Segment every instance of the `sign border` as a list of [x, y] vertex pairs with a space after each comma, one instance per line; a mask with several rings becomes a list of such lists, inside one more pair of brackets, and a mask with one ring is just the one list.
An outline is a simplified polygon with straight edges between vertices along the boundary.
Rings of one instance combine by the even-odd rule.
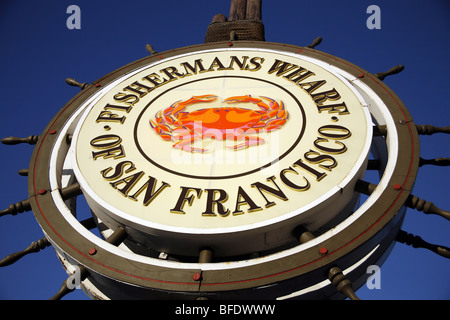
[[[178, 263], [167, 263], [173, 267], [150, 265], [120, 257], [103, 248], [81, 236], [77, 230], [63, 217], [55, 203], [54, 197], [60, 197], [58, 188], [44, 194], [39, 194], [40, 189], [51, 190], [48, 174], [51, 151], [58, 136], [58, 132], [64, 125], [66, 120], [82, 103], [100, 88], [108, 84], [117, 76], [153, 61], [193, 50], [222, 48], [230, 46], [229, 42], [192, 46], [173, 50], [141, 59], [117, 70], [97, 80], [94, 85], [84, 90], [67, 103], [47, 126], [41, 135], [30, 161], [29, 188], [30, 202], [36, 218], [52, 244], [76, 262], [87, 267], [91, 276], [95, 278], [104, 277], [152, 291], [179, 292], [179, 296], [198, 296], [200, 292], [218, 297], [230, 290], [244, 290], [280, 282], [290, 279], [305, 279], [304, 275], [309, 274], [311, 281], [322, 281], [326, 276], [323, 272], [332, 265], [339, 265], [341, 269], [351, 265], [351, 261], [363, 257], [380, 243], [383, 245], [373, 255], [381, 259], [394, 240], [403, 218], [402, 208], [412, 188], [418, 168], [419, 150], [418, 136], [411, 116], [399, 98], [380, 80], [368, 72], [344, 60], [310, 48], [264, 42], [236, 41], [230, 44], [236, 47], [273, 48], [316, 58], [344, 70], [372, 89], [386, 105], [395, 123], [399, 148], [392, 175], [376, 201], [361, 217], [347, 228], [345, 234], [339, 233], [294, 255], [252, 266], [245, 266], [222, 270], [208, 270], [209, 264], [190, 264], [185, 268], [180, 269]], [[199, 272], [203, 275], [201, 283], [193, 279], [192, 275]], [[267, 293], [269, 290], [258, 290], [257, 296], [265, 294], [269, 297], [273, 297], [273, 293]], [[87, 253], [93, 247], [97, 248], [97, 252], [93, 257]], [[324, 247], [328, 249], [326, 254], [319, 253], [319, 247]], [[401, 189], [391, 187], [398, 184], [402, 185]], [[379, 232], [388, 227], [389, 232]]]

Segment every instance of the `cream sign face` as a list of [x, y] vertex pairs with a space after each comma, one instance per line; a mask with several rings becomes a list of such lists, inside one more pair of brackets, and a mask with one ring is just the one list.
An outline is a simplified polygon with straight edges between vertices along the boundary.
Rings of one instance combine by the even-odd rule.
[[253, 230], [264, 226], [266, 234], [271, 225], [281, 228], [302, 224], [318, 228], [343, 210], [353, 197], [353, 184], [363, 174], [371, 140], [371, 120], [363, 100], [348, 80], [337, 71], [320, 62], [302, 55], [270, 50], [228, 48], [186, 54], [164, 59], [124, 75], [103, 89], [97, 97], [88, 101], [75, 133], [72, 153], [76, 176], [90, 205], [98, 216], [105, 220], [134, 225], [141, 232], [154, 234], [160, 231], [202, 235]]

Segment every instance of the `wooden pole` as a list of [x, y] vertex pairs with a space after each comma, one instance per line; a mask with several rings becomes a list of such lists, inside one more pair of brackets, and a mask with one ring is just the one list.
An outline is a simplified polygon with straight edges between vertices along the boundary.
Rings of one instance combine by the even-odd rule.
[[205, 43], [209, 43], [223, 41], [248, 40], [249, 41], [265, 41], [264, 30], [264, 26], [262, 22], [262, 0], [231, 0], [229, 15], [228, 19], [224, 14], [218, 14], [214, 15], [205, 35]]
[[261, 8], [262, 4], [262, 0], [247, 0], [246, 15], [246, 19], [253, 19], [262, 20], [262, 10]]
[[246, 19], [247, 0], [231, 0], [230, 11], [229, 17], [229, 21], [243, 20]]

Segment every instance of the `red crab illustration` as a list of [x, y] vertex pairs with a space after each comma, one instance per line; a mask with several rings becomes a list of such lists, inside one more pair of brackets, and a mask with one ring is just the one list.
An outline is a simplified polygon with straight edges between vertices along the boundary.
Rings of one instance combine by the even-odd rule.
[[[193, 142], [207, 138], [220, 140], [234, 140], [236, 144], [228, 148], [239, 150], [264, 143], [264, 139], [255, 135], [259, 132], [268, 132], [279, 129], [285, 124], [288, 118], [288, 113], [285, 109], [283, 102], [266, 97], [253, 97], [249, 95], [229, 97], [223, 101], [226, 106], [195, 110], [191, 112], [185, 111], [188, 107], [195, 104], [213, 102], [219, 98], [214, 95], [203, 95], [176, 102], [167, 108], [157, 112], [154, 119], [150, 120], [150, 125], [161, 138], [167, 141], [176, 141], [173, 148], [191, 152], [198, 152], [203, 153], [208, 151], [207, 149], [192, 147]], [[238, 107], [227, 106], [235, 103], [250, 103], [258, 105], [259, 110], [255, 110]]]

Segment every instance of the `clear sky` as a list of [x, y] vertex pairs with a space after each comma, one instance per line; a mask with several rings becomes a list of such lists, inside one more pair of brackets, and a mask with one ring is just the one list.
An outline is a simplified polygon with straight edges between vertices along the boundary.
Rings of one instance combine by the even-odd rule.
[[[149, 42], [158, 52], [203, 43], [206, 30], [215, 13], [229, 14], [230, 0], [170, 0], [162, 1], [72, 0], [48, 0], [44, 1], [0, 0], [0, 106], [0, 137], [39, 135], [58, 110], [80, 90], [67, 85], [63, 79], [70, 76], [81, 82], [91, 82], [122, 66], [147, 55], [145, 45]], [[403, 101], [417, 124], [450, 125], [448, 92], [450, 68], [450, 2], [446, 0], [344, 1], [323, 0], [319, 1], [263, 0], [263, 18], [267, 41], [303, 46], [309, 45], [319, 35], [324, 39], [317, 49], [347, 60], [373, 73], [387, 70], [402, 63], [406, 68], [401, 74], [386, 78], [385, 82]], [[364, 285], [357, 293], [363, 299], [450, 299], [449, 260], [424, 249], [417, 249], [398, 243], [381, 268], [381, 289], [368, 290]], [[66, 275], [51, 247], [37, 253], [31, 254], [11, 266], [0, 268], [0, 299], [47, 299], [57, 292]], [[27, 178], [18, 175], [16, 171], [28, 167], [33, 147], [28, 145], [8, 146], [1, 144], [0, 149], [0, 211], [15, 202], [27, 199]], [[42, 238], [43, 234], [32, 213], [28, 212], [15, 216], [0, 217], [0, 258], [25, 248], [33, 241]], [[432, 202], [440, 208], [450, 210], [450, 168], [426, 166], [420, 168], [413, 194]], [[408, 232], [419, 235], [428, 242], [450, 246], [449, 222], [439, 216], [425, 215], [409, 208], [402, 229]], [[431, 136], [421, 136], [421, 157], [426, 158], [450, 157], [450, 135], [436, 134]], [[69, 16], [65, 10], [73, 4], [81, 8], [81, 29], [69, 30], [65, 24]], [[381, 10], [381, 29], [370, 29], [366, 27], [368, 5], [378, 5]], [[82, 291], [76, 290], [64, 299], [87, 299]]]

